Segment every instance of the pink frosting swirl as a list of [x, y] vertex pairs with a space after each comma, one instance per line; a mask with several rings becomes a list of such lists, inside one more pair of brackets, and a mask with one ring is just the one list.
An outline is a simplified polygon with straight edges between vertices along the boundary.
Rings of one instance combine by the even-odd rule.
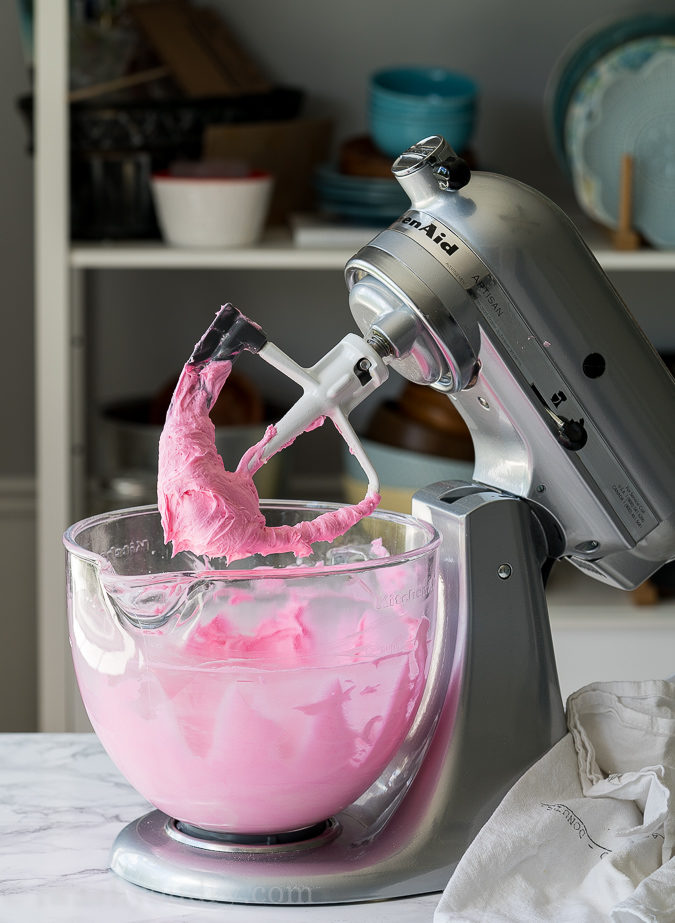
[[[208, 414], [231, 371], [232, 363], [228, 361], [214, 361], [201, 365], [187, 364], [182, 371], [171, 402], [159, 443], [158, 502], [166, 542], [172, 542], [174, 554], [188, 549], [196, 554], [233, 561], [258, 553], [263, 555], [286, 552], [301, 556], [311, 553], [311, 544], [321, 541], [332, 541], [377, 507], [381, 497], [376, 494], [367, 495], [360, 503], [327, 512], [313, 520], [290, 526], [268, 527], [260, 509], [258, 493], [252, 477], [263, 463], [262, 453], [266, 444], [275, 434], [275, 427], [268, 427], [263, 439], [244, 454], [235, 472], [227, 472], [215, 444], [215, 428]], [[313, 428], [323, 421], [315, 421], [309, 428]]]

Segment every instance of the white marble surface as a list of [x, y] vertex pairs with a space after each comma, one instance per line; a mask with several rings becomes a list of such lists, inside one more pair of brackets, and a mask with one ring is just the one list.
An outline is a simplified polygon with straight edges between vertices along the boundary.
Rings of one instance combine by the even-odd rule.
[[92, 734], [0, 734], [0, 923], [93, 923], [196, 923], [219, 920], [228, 923], [403, 923], [431, 922], [439, 895], [368, 904], [306, 907], [261, 907], [218, 904], [156, 894], [125, 882], [108, 869], [109, 850], [120, 828], [150, 808], [147, 803], [125, 782]]

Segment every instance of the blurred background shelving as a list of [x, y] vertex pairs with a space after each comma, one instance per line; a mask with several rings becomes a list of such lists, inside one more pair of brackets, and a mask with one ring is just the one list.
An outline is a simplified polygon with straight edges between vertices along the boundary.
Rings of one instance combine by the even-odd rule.
[[[97, 475], [94, 462], [99, 435], [98, 410], [109, 402], [156, 390], [183, 363], [185, 353], [219, 304], [230, 300], [259, 321], [274, 341], [308, 365], [351, 328], [341, 269], [357, 247], [300, 247], [287, 228], [271, 228], [256, 246], [235, 250], [176, 250], [158, 241], [83, 241], [70, 239], [69, 62], [69, 3], [65, 0], [35, 0], [35, 316], [36, 362], [34, 380], [37, 410], [37, 625], [39, 694], [33, 705], [37, 727], [46, 731], [81, 727], [82, 715], [73, 679], [63, 615], [65, 597], [61, 530], [92, 507], [86, 488]], [[542, 9], [530, 0], [504, 6], [496, 0], [472, 7], [431, 0], [421, 12], [380, 0], [365, 4], [350, 0], [333, 7], [302, 0], [284, 6], [283, 16], [274, 0], [252, 0], [246, 6], [214, 0], [206, 5], [224, 16], [278, 82], [304, 88], [310, 117], [330, 114], [333, 124], [333, 157], [341, 140], [365, 130], [367, 76], [378, 67], [404, 62], [439, 63], [472, 74], [481, 86], [482, 98], [475, 148], [481, 167], [507, 173], [542, 190], [570, 212], [593, 251], [660, 351], [675, 352], [675, 325], [671, 296], [675, 251], [644, 248], [626, 254], [612, 249], [608, 235], [578, 213], [568, 181], [556, 164], [545, 134], [543, 111], [544, 85], [557, 56], [574, 36], [604, 16], [639, 11], [642, 4], [604, 0], [593, 7], [576, 0], [559, 9]], [[553, 634], [560, 647], [564, 691], [614, 669], [625, 679], [633, 650], [633, 674], [649, 670], [645, 658], [653, 651], [658, 674], [675, 660], [675, 607], [668, 601], [646, 610], [636, 608], [628, 596], [563, 572], [550, 589]], [[327, 436], [310, 460], [294, 459], [287, 490], [325, 496], [339, 487], [339, 471], [330, 467], [336, 444]], [[7, 477], [28, 470], [24, 458], [8, 459]], [[261, 389], [274, 394], [275, 381], [262, 377]], [[647, 639], [638, 659], [636, 638]], [[327, 474], [314, 477], [323, 463]]]

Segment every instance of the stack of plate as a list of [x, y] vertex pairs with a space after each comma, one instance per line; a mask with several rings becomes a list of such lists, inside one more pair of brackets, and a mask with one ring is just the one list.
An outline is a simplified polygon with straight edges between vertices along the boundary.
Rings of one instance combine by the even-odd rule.
[[315, 186], [318, 202], [322, 212], [343, 218], [355, 223], [385, 225], [395, 220], [409, 205], [408, 198], [394, 177], [387, 179], [344, 174], [327, 165], [317, 169], [315, 173]]
[[653, 246], [665, 248], [675, 247], [675, 15], [643, 14], [618, 21], [581, 36], [565, 53], [552, 74], [547, 90], [548, 128], [556, 154], [571, 177], [579, 204], [594, 219], [610, 228], [618, 227], [620, 206], [620, 176], [622, 155], [627, 154], [633, 158], [633, 227]]

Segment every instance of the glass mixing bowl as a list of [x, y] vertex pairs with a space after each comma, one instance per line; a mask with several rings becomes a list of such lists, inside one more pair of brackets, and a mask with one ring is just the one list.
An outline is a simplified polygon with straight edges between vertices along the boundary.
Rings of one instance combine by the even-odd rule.
[[[350, 805], [377, 781], [404, 742], [418, 714], [430, 668], [436, 624], [437, 555], [440, 539], [432, 527], [411, 517], [377, 511], [332, 543], [317, 543], [311, 556], [301, 560], [289, 555], [249, 558], [231, 565], [185, 553], [171, 557], [156, 507], [144, 507], [99, 515], [71, 526], [66, 533], [69, 624], [74, 663], [83, 702], [95, 731], [114, 762], [137, 791], [169, 816], [212, 832], [255, 834], [296, 830], [320, 822]], [[283, 501], [263, 505], [268, 525], [290, 524], [313, 518], [333, 506]]]

